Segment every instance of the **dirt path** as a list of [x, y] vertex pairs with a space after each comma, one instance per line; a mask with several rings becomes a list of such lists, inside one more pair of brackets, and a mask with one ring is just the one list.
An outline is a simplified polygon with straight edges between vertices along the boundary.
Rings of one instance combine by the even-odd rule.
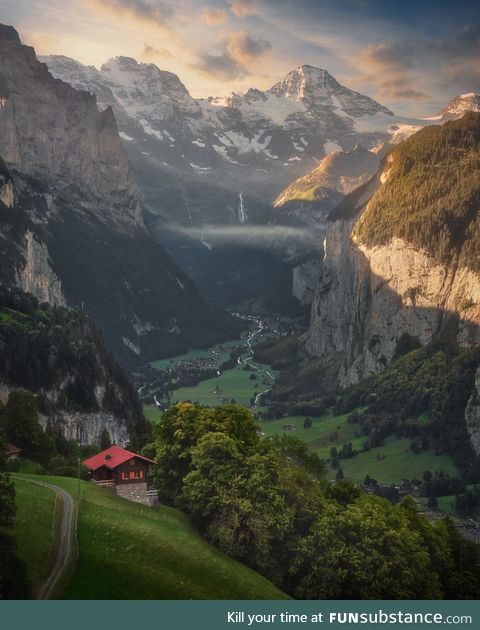
[[69, 565], [75, 550], [74, 533], [74, 502], [72, 496], [60, 487], [50, 483], [28, 479], [23, 477], [15, 477], [12, 475], [13, 478], [30, 483], [46, 487], [54, 491], [58, 497], [62, 500], [62, 514], [60, 528], [60, 538], [57, 549], [55, 560], [49, 573], [37, 591], [37, 599], [50, 599], [54, 594], [55, 588], [64, 575], [65, 568]]

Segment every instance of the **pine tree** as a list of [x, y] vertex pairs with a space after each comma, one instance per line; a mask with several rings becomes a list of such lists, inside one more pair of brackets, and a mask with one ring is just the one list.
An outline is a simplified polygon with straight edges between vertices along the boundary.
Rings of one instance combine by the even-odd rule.
[[30, 597], [30, 590], [26, 573], [26, 566], [18, 557], [16, 551], [16, 543], [13, 531], [13, 525], [15, 513], [15, 491], [14, 486], [5, 470], [6, 459], [4, 452], [5, 444], [0, 441], [0, 599], [26, 599]]

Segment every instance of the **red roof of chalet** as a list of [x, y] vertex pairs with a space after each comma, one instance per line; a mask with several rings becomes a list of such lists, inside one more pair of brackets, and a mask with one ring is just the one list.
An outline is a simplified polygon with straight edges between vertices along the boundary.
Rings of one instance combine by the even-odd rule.
[[89, 458], [82, 462], [83, 465], [92, 470], [96, 470], [101, 467], [104, 466], [108, 468], [113, 469], [135, 457], [143, 460], [151, 464], [155, 464], [155, 462], [141, 455], [132, 452], [114, 445]]

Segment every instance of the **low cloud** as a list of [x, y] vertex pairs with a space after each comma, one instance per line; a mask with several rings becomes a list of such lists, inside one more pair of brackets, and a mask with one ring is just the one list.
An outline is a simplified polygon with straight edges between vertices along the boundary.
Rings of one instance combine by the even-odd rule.
[[233, 0], [231, 6], [231, 10], [234, 15], [242, 18], [250, 16], [254, 11], [254, 9], [251, 0]]
[[[167, 229], [182, 236], [217, 246], [226, 245], [238, 245], [258, 249], [275, 249], [279, 248], [284, 251], [285, 241], [302, 245], [310, 250], [320, 251], [322, 246], [322, 239], [312, 230], [282, 226], [248, 225], [227, 225], [223, 226], [213, 225], [207, 225], [196, 227], [183, 227], [176, 225], [168, 225]], [[162, 224], [158, 229], [164, 231], [166, 226]]]
[[143, 49], [140, 55], [141, 58], [147, 60], [154, 60], [159, 58], [166, 59], [170, 59], [174, 57], [174, 56], [168, 49], [164, 48], [159, 48], [152, 46], [148, 44], [145, 44]]
[[251, 74], [251, 67], [267, 53], [271, 50], [271, 43], [259, 37], [252, 36], [246, 30], [235, 32], [231, 32], [222, 40], [220, 53], [214, 53], [203, 51], [198, 55], [198, 59], [194, 67], [210, 75], [226, 80], [230, 80], [238, 78], [242, 78]]
[[228, 18], [228, 13], [226, 9], [216, 8], [205, 8], [202, 12], [202, 18], [205, 23], [209, 25], [216, 25], [221, 24], [226, 22]]

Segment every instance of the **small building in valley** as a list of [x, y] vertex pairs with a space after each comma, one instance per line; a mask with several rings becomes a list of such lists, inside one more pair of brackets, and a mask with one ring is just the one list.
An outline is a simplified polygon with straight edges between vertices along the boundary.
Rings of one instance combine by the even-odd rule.
[[11, 444], [6, 444], [5, 447], [4, 451], [8, 460], [12, 460], [16, 459], [20, 456], [21, 450], [21, 449]]
[[158, 491], [148, 490], [148, 473], [150, 465], [155, 465], [155, 462], [141, 455], [132, 452], [114, 445], [106, 449], [82, 462], [83, 466], [89, 469], [92, 481], [102, 486], [113, 488], [118, 495], [129, 500], [151, 506], [158, 503]]

